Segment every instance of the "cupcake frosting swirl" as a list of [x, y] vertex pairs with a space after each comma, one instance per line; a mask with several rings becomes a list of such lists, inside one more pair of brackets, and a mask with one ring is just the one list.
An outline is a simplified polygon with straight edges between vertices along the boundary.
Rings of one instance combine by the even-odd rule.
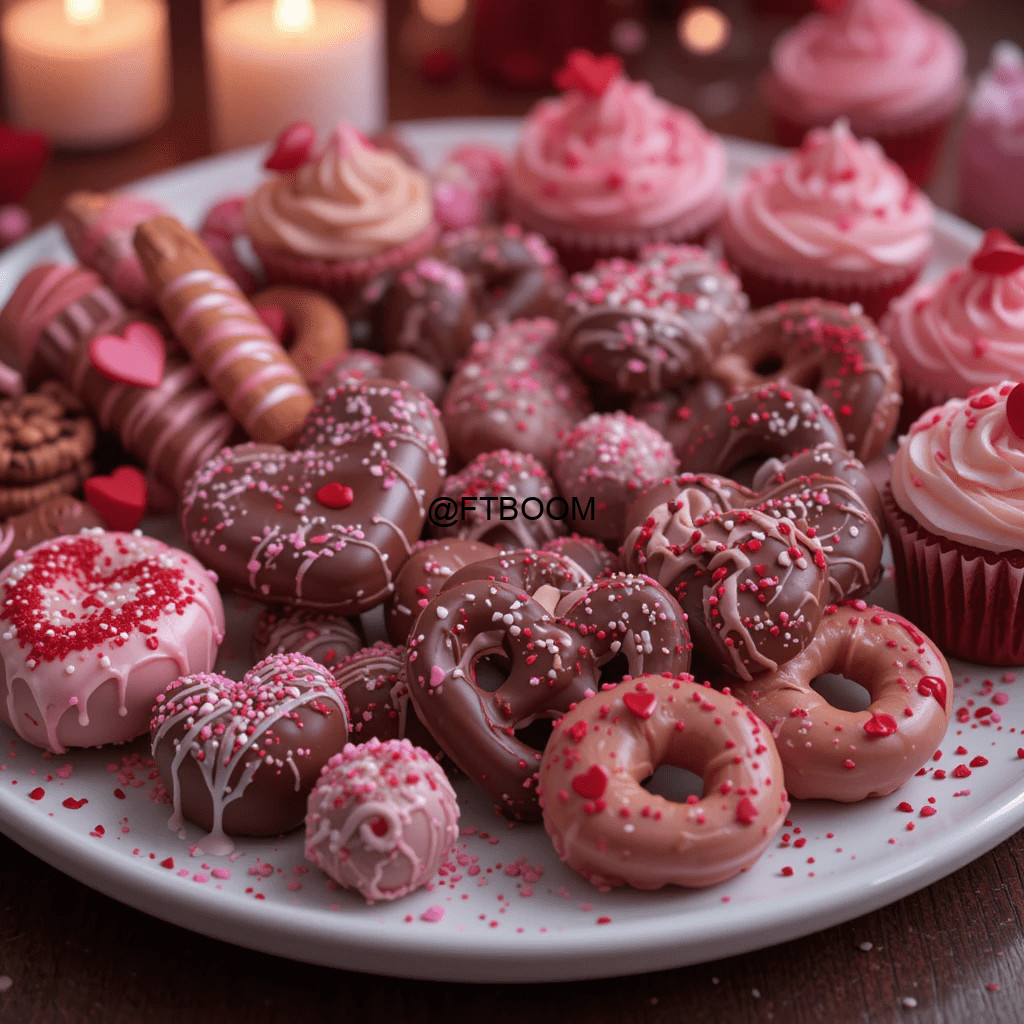
[[772, 52], [773, 86], [781, 93], [780, 100], [795, 102], [800, 117], [806, 121], [826, 121], [838, 115], [846, 114], [861, 131], [897, 118], [910, 117], [915, 122], [925, 122], [948, 113], [961, 98], [966, 54], [958, 35], [942, 20], [926, 13], [910, 0], [845, 0], [828, 13], [811, 14], [778, 40]]
[[854, 275], [920, 266], [928, 259], [932, 241], [933, 210], [927, 198], [910, 184], [901, 169], [886, 158], [875, 141], [855, 139], [844, 119], [836, 121], [831, 128], [811, 130], [800, 148], [752, 172], [732, 199], [722, 229], [729, 249], [749, 262], [764, 261], [771, 265], [782, 265], [791, 276], [807, 271], [815, 278], [824, 270]]
[[[1024, 365], [1024, 250], [998, 231], [989, 233], [975, 258], [967, 266], [954, 269], [938, 282], [922, 283], [894, 301], [882, 326], [895, 347], [905, 376], [922, 385], [961, 396], [1021, 372]], [[984, 256], [995, 251], [1020, 260], [1017, 269], [985, 270]]]
[[1002, 382], [965, 399], [954, 399], [920, 417], [900, 444], [892, 466], [891, 486], [894, 500], [902, 510], [937, 535], [989, 551], [1004, 552], [1024, 550], [1024, 440], [1012, 431], [1007, 416], [1007, 398], [1016, 383]]
[[633, 82], [619, 75], [598, 96], [581, 89], [571, 89], [562, 96], [540, 102], [527, 119], [509, 174], [510, 189], [524, 198], [532, 210], [552, 222], [590, 229], [617, 231], [658, 226], [712, 204], [722, 203], [726, 157], [720, 139], [706, 131], [695, 116], [656, 97], [648, 84]]
[[250, 233], [256, 242], [312, 259], [343, 260], [371, 257], [410, 241], [430, 225], [433, 215], [428, 178], [393, 152], [374, 148], [351, 127], [343, 123], [338, 127], [319, 156], [294, 171], [278, 175], [264, 182], [246, 202], [245, 213]]

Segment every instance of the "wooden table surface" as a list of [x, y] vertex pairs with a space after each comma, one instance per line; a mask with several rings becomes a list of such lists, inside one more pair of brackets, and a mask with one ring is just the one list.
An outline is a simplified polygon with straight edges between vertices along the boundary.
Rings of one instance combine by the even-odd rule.
[[[631, 978], [540, 986], [471, 986], [391, 980], [298, 964], [213, 941], [136, 912], [75, 882], [0, 837], [0, 1019], [3, 1023], [216, 1021], [222, 1023], [344, 1020], [352, 1017], [411, 1022], [451, 1019], [505, 1021], [780, 1021], [1018, 1021], [1024, 1017], [1024, 839], [1019, 834], [961, 871], [894, 905], [816, 935], [725, 961]], [[27, 204], [37, 224], [53, 216], [63, 195], [74, 188], [107, 189], [209, 153], [198, 37], [198, 0], [172, 0], [176, 59], [174, 112], [166, 127], [139, 143], [104, 154], [56, 155]], [[753, 85], [768, 42], [784, 21], [747, 19], [738, 50], [721, 61], [683, 61], [669, 23], [656, 28], [646, 51], [630, 67], [636, 76], [650, 77], [661, 94], [694, 107], [714, 130], [769, 141], [768, 122]], [[447, 88], [426, 88], [393, 52], [390, 77], [392, 117], [511, 115], [525, 111], [536, 97], [482, 86], [466, 72]], [[972, 72], [982, 67], [993, 41], [1024, 36], [1020, 0], [971, 0], [943, 11], [968, 40]], [[941, 202], [953, 196], [954, 137], [932, 190]], [[404, 4], [389, 4], [394, 40]], [[726, 73], [736, 85], [721, 85]]]

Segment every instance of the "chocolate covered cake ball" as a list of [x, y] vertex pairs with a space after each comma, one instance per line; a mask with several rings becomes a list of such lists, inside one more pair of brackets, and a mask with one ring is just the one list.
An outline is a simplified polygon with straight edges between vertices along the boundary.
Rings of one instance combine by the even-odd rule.
[[298, 608], [272, 607], [261, 612], [255, 624], [252, 642], [252, 654], [255, 661], [259, 661], [272, 654], [302, 654], [332, 670], [350, 655], [362, 648], [363, 641], [356, 621], [337, 615]]

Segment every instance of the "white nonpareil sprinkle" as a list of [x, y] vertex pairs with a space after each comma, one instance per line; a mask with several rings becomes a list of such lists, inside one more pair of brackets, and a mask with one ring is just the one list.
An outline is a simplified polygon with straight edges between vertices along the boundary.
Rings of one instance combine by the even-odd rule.
[[870, 951], [873, 947], [873, 943], [869, 941], [864, 941], [859, 944], [859, 949], [865, 952]]
[[909, 996], [902, 998], [902, 1005], [907, 1008], [916, 1008], [918, 1004], [916, 998]]

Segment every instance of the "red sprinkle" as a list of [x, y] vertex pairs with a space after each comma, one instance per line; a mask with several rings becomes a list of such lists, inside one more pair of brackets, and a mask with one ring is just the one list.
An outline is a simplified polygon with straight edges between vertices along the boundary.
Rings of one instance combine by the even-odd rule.
[[79, 809], [83, 806], [88, 803], [88, 798], [83, 798], [77, 799], [69, 797], [62, 801], [62, 806], [68, 809], [75, 810]]

